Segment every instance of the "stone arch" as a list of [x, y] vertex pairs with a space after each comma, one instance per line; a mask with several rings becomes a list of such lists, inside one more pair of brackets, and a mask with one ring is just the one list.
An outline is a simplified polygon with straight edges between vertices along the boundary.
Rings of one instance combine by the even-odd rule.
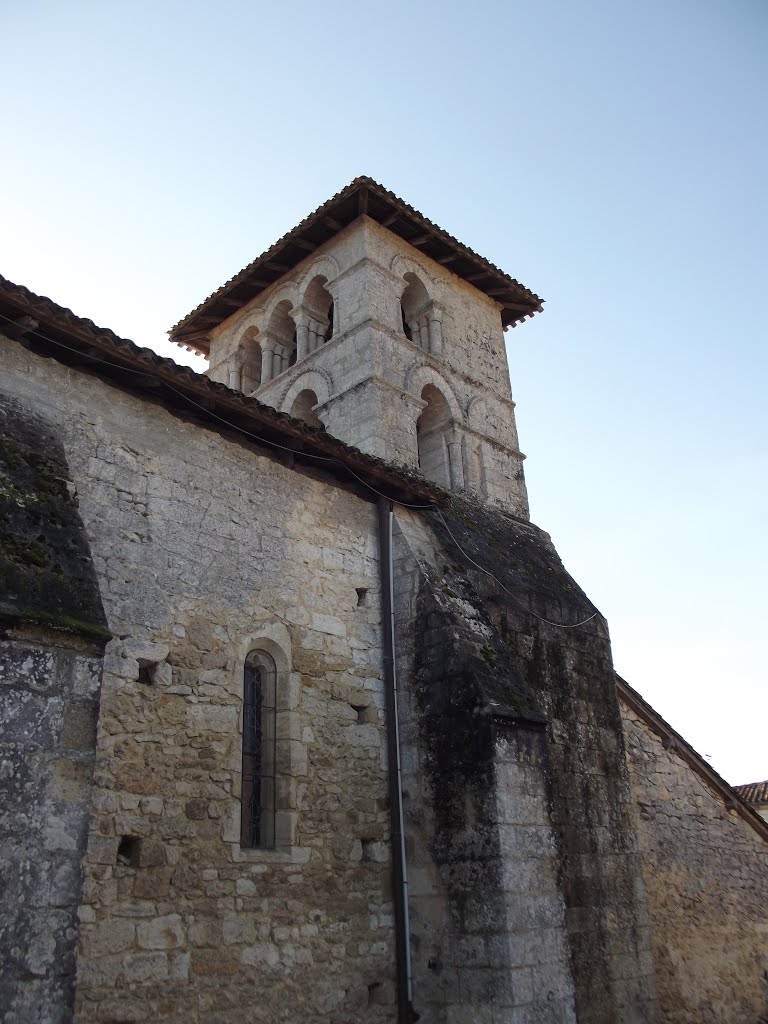
[[430, 317], [431, 297], [420, 277], [409, 271], [405, 276], [406, 285], [400, 297], [400, 308], [402, 328], [403, 332], [407, 338], [426, 350], [430, 351]]
[[230, 387], [234, 387], [231, 378], [239, 373], [240, 380], [234, 385], [246, 394], [250, 394], [260, 386], [262, 377], [262, 354], [259, 328], [253, 325], [246, 328], [241, 335], [238, 347], [238, 358], [239, 370], [230, 371]]
[[410, 255], [398, 252], [390, 261], [389, 269], [398, 280], [404, 280], [409, 273], [421, 279], [430, 295], [434, 298], [438, 296], [439, 282], [429, 271]]
[[292, 649], [290, 635], [285, 625], [281, 622], [276, 621], [258, 626], [254, 632], [244, 635], [238, 644], [234, 670], [235, 676], [234, 693], [238, 690], [240, 677], [248, 655], [252, 649], [262, 649], [268, 652], [276, 663], [278, 674], [288, 675], [291, 670]]
[[320, 429], [324, 429], [324, 425], [320, 419], [315, 409], [318, 404], [318, 399], [316, 393], [310, 389], [304, 389], [296, 397], [289, 411], [290, 415], [310, 426]]
[[397, 322], [404, 335], [415, 344], [434, 355], [441, 355], [443, 346], [442, 308], [435, 300], [439, 289], [438, 282], [412, 258], [397, 254], [390, 263], [390, 268], [401, 285]]
[[427, 384], [431, 384], [442, 393], [449, 406], [453, 420], [457, 423], [464, 423], [464, 417], [460, 403], [451, 385], [440, 373], [431, 366], [423, 363], [414, 363], [406, 373], [405, 388], [410, 394], [418, 396]]
[[274, 378], [296, 362], [297, 353], [296, 334], [296, 325], [291, 314], [292, 306], [289, 299], [285, 298], [273, 306], [264, 333], [264, 342], [262, 346], [264, 360], [268, 361], [271, 357], [272, 366], [271, 371], [268, 375], [262, 372], [262, 380]]
[[473, 427], [487, 433], [488, 406], [484, 397], [475, 395], [469, 400], [466, 407], [466, 414], [467, 422]]
[[289, 345], [292, 337], [295, 326], [291, 313], [293, 306], [289, 299], [285, 298], [273, 306], [269, 315], [266, 326], [266, 330], [273, 334], [275, 338], [279, 339]]
[[307, 352], [313, 351], [329, 340], [334, 332], [334, 302], [333, 297], [327, 287], [328, 280], [323, 274], [316, 274], [308, 283], [303, 293], [302, 300], [300, 327], [306, 325], [308, 337], [307, 342]]
[[303, 274], [298, 287], [299, 300], [303, 301], [304, 293], [310, 282], [316, 277], [320, 275], [324, 276], [327, 281], [333, 281], [339, 275], [340, 271], [338, 264], [334, 257], [329, 254], [323, 254], [311, 263], [306, 269]]
[[[257, 652], [262, 652], [270, 656], [276, 668], [275, 690], [276, 722], [275, 753], [275, 766], [274, 849], [288, 849], [293, 844], [296, 810], [294, 788], [289, 783], [297, 768], [297, 753], [292, 742], [285, 737], [292, 735], [291, 720], [296, 717], [297, 677], [291, 672], [291, 642], [286, 628], [281, 622], [266, 623], [253, 634], [243, 637], [238, 645], [232, 685], [233, 693], [242, 694], [242, 681], [250, 656]], [[231, 816], [233, 825], [229, 833], [231, 840], [240, 831], [243, 785], [241, 773], [239, 787], [235, 787]], [[236, 859], [246, 859], [263, 854], [263, 850], [244, 848], [239, 842], [236, 847]], [[240, 717], [240, 747], [242, 756], [244, 725], [244, 702]]]
[[281, 283], [274, 293], [268, 299], [263, 308], [263, 321], [268, 323], [271, 318], [276, 307], [282, 303], [288, 302], [289, 308], [295, 309], [298, 304], [298, 289], [296, 283], [291, 281]]
[[260, 305], [245, 312], [237, 318], [233, 319], [234, 329], [243, 333], [251, 327], [255, 327], [261, 331], [265, 322], [265, 307]]
[[302, 392], [308, 390], [313, 392], [317, 396], [316, 405], [323, 405], [328, 401], [333, 391], [332, 377], [323, 369], [316, 368], [302, 373], [291, 383], [281, 401], [279, 409], [284, 412], [290, 412], [295, 401]]
[[443, 393], [432, 383], [425, 383], [419, 398], [425, 403], [416, 423], [417, 454], [419, 468], [423, 475], [441, 486], [450, 488], [452, 483], [448, 444], [452, 423], [451, 409]]

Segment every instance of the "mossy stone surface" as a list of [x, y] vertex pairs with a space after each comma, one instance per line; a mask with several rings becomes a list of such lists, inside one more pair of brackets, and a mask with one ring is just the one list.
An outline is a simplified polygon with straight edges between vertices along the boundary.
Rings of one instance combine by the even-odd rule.
[[27, 621], [107, 641], [109, 633], [87, 540], [62, 445], [48, 425], [24, 412], [13, 402], [4, 397], [0, 403], [0, 616], [9, 619]]

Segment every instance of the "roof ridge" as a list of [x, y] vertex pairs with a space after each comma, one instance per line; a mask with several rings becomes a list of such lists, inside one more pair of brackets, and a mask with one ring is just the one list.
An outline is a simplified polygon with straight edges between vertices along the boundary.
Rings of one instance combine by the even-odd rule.
[[[301, 233], [317, 226], [325, 216], [355, 195], [357, 191], [366, 189], [428, 231], [437, 243], [456, 251], [459, 258], [468, 261], [476, 272], [478, 267], [496, 278], [496, 293], [500, 284], [523, 305], [509, 307], [517, 312], [506, 321], [513, 324], [542, 310], [543, 300], [520, 282], [480, 255], [373, 178], [367, 175], [359, 175], [321, 204], [242, 269], [232, 276], [175, 324], [168, 333], [173, 341], [182, 346], [196, 347], [182, 332], [197, 336], [205, 334], [213, 325], [190, 331], [190, 326], [198, 317], [207, 322], [214, 318], [219, 323], [233, 314], [234, 310], [229, 306], [205, 317], [203, 312], [216, 305], [217, 300], [244, 283], [257, 269], [270, 274], [269, 261], [282, 249], [288, 248]], [[250, 294], [238, 299], [245, 305], [280, 278], [280, 274], [270, 281], [251, 282]], [[319, 248], [364, 213], [372, 215], [366, 203], [365, 211], [361, 209], [345, 223], [338, 223], [327, 238], [313, 244]], [[312, 253], [305, 250], [299, 257], [288, 257], [292, 262], [279, 273], [285, 273]], [[482, 292], [485, 287], [476, 280], [472, 284]], [[504, 310], [504, 302], [497, 298]], [[401, 236], [407, 243], [408, 238]]]

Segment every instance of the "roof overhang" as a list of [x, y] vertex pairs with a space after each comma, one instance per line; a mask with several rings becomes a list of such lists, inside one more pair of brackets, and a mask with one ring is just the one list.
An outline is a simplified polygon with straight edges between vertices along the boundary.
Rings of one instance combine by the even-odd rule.
[[210, 347], [210, 332], [362, 215], [366, 215], [500, 304], [503, 327], [513, 326], [542, 310], [542, 299], [460, 242], [371, 178], [358, 177], [204, 301], [169, 331], [170, 339], [181, 346], [207, 355]]
[[325, 432], [248, 397], [119, 336], [37, 294], [0, 276], [0, 334], [39, 354], [98, 377], [117, 388], [163, 406], [166, 410], [301, 471], [321, 474], [372, 502], [382, 496], [417, 508], [447, 503], [448, 495], [415, 472], [390, 466], [380, 459], [357, 450]]

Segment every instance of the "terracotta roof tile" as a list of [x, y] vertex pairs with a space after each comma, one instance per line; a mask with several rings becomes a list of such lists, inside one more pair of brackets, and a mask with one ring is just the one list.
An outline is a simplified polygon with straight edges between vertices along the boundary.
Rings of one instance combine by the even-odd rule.
[[448, 499], [444, 492], [409, 469], [394, 467], [379, 458], [366, 454], [323, 431], [246, 396], [136, 344], [52, 301], [0, 276], [0, 335], [25, 338], [23, 343], [59, 361], [101, 374], [124, 390], [141, 392], [144, 397], [162, 396], [163, 406], [183, 409], [208, 419], [209, 429], [228, 428], [269, 448], [283, 450], [296, 462], [361, 480], [369, 489], [383, 490], [397, 500], [443, 504]]
[[768, 780], [764, 781], [736, 786], [734, 788], [737, 793], [748, 803], [754, 805], [761, 805], [768, 804]]
[[[474, 287], [489, 294], [502, 306], [501, 316], [504, 326], [516, 324], [542, 310], [542, 301], [537, 295], [428, 219], [422, 214], [371, 178], [362, 175], [324, 203], [242, 270], [214, 292], [169, 331], [170, 339], [178, 344], [206, 354], [209, 346], [206, 333], [233, 314], [237, 307], [232, 305], [233, 298], [244, 306], [291, 268], [307, 257], [312, 248], [318, 248], [364, 213], [386, 226], [406, 241], [421, 239], [419, 248], [433, 259], [450, 261], [450, 270], [465, 279], [470, 278]], [[280, 268], [269, 265], [279, 256]]]

